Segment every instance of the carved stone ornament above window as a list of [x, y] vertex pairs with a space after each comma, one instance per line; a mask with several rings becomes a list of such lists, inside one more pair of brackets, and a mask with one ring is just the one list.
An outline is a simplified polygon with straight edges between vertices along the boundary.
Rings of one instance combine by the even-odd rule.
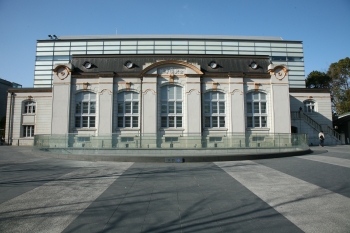
[[169, 67], [165, 67], [163, 68], [159, 68], [158, 70], [158, 74], [172, 75], [176, 75], [178, 74], [182, 75], [185, 74], [185, 69], [183, 68]]

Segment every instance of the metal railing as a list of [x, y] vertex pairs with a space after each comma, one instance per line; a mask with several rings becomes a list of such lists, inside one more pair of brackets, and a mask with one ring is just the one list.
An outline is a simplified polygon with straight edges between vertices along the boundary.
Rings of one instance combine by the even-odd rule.
[[318, 132], [319, 132], [322, 130], [326, 133], [333, 137], [339, 141], [341, 140], [341, 137], [339, 133], [337, 132], [332, 128], [327, 125], [325, 128], [323, 127], [310, 117], [304, 113], [300, 111], [292, 111], [291, 114], [291, 118], [294, 119], [302, 119]]
[[41, 149], [81, 149], [85, 150], [92, 149], [99, 150], [104, 149], [108, 150], [112, 149], [116, 150], [149, 149], [161, 149], [174, 150], [178, 149], [205, 150], [227, 149], [260, 148], [293, 148], [308, 149], [308, 139], [306, 134], [261, 134], [247, 133], [245, 134], [219, 134], [211, 135], [189, 134], [121, 134], [99, 135], [99, 136], [79, 134], [51, 135], [35, 135], [34, 140], [34, 147]]

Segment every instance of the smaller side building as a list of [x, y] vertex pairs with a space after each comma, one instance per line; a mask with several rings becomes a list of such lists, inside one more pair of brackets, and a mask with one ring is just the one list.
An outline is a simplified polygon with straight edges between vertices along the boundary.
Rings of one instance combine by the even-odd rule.
[[52, 99], [52, 88], [24, 88], [18, 89], [12, 88], [8, 90], [8, 102], [6, 120], [5, 143], [15, 145], [33, 145], [33, 138], [34, 134], [51, 134]]

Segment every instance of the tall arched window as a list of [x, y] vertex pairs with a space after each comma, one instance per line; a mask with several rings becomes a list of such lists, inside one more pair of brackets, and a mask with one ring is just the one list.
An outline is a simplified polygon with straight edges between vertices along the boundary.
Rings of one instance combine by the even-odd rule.
[[91, 92], [83, 92], [76, 94], [75, 116], [75, 127], [78, 128], [94, 128], [95, 126], [96, 114], [96, 94]]
[[166, 85], [168, 86], [163, 86], [161, 89], [161, 127], [165, 128], [169, 128], [169, 127], [173, 128], [182, 127], [183, 112], [182, 110], [183, 102], [182, 91], [182, 87], [173, 85]]
[[135, 92], [122, 92], [118, 94], [118, 117], [117, 115], [118, 128], [137, 128], [139, 124], [139, 94]]
[[316, 112], [315, 103], [314, 101], [308, 100], [309, 101], [304, 101], [304, 112], [309, 113]]
[[213, 91], [204, 94], [204, 102], [203, 106], [204, 116], [204, 126], [207, 128], [225, 127], [225, 94], [221, 92]]
[[34, 114], [36, 110], [36, 103], [32, 101], [27, 101], [26, 103], [25, 101], [24, 108], [24, 113], [27, 114]]
[[251, 92], [247, 94], [247, 127], [254, 127], [258, 128], [267, 127], [267, 101], [266, 94], [261, 92]]

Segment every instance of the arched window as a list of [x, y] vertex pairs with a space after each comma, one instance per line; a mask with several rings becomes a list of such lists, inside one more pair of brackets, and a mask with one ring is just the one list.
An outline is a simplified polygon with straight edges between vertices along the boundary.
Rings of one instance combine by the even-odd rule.
[[96, 94], [91, 92], [83, 92], [76, 94], [75, 121], [75, 127], [78, 128], [94, 128], [95, 126], [96, 114]]
[[247, 100], [246, 104], [247, 108], [247, 127], [253, 127], [260, 128], [267, 127], [267, 101], [266, 94], [261, 92], [251, 92], [247, 94]]
[[36, 110], [36, 103], [32, 101], [27, 101], [26, 103], [25, 101], [24, 108], [24, 113], [27, 114], [34, 114]]
[[182, 91], [182, 87], [173, 85], [166, 85], [168, 86], [163, 86], [161, 89], [161, 127], [165, 128], [169, 128], [169, 127], [173, 128], [182, 127], [183, 112], [182, 110], [183, 102]]
[[316, 110], [315, 106], [315, 102], [313, 101], [307, 100], [309, 101], [304, 101], [304, 112], [309, 113], [315, 112]]
[[225, 127], [225, 98], [225, 94], [221, 92], [213, 91], [204, 94], [204, 102], [203, 106], [204, 118], [204, 126], [207, 128]]
[[117, 115], [118, 128], [137, 128], [139, 124], [139, 94], [135, 92], [122, 92], [118, 94], [118, 117]]

